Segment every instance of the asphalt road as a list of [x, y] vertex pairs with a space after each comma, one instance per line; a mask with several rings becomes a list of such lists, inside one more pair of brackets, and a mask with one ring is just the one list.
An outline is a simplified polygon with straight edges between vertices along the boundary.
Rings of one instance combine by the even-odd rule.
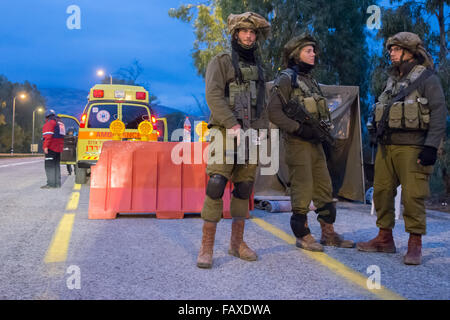
[[[297, 249], [293, 244], [289, 223], [290, 213], [267, 213], [255, 210], [247, 224], [245, 240], [259, 254], [259, 262], [246, 262], [227, 254], [231, 222], [223, 219], [217, 229], [213, 269], [205, 270], [196, 268], [196, 260], [201, 238], [202, 221], [198, 215], [191, 215], [181, 220], [157, 220], [154, 215], [122, 216], [114, 220], [88, 220], [89, 186], [84, 184], [79, 190], [74, 190], [74, 178], [62, 167], [63, 187], [56, 190], [43, 190], [39, 188], [45, 181], [43, 158], [0, 159], [0, 299], [185, 299], [189, 300], [218, 299], [302, 300], [307, 299], [450, 299], [450, 214], [432, 211], [428, 213], [428, 235], [423, 238], [423, 264], [419, 266], [405, 266], [401, 260], [407, 248], [407, 237], [402, 219], [398, 220], [394, 233], [398, 252], [394, 254], [372, 254], [359, 252], [355, 249], [325, 248], [325, 254], [313, 254]], [[336, 230], [347, 238], [363, 242], [376, 235], [375, 217], [370, 215], [370, 205], [339, 203]], [[374, 276], [370, 268], [378, 268], [381, 289], [369, 289], [367, 279]], [[313, 213], [309, 213], [309, 221], [313, 235], [320, 238], [320, 227]]]

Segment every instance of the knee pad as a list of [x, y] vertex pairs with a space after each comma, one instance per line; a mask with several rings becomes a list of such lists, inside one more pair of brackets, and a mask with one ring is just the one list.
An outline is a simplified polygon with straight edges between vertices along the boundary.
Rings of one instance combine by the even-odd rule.
[[244, 200], [248, 200], [251, 194], [253, 186], [253, 181], [246, 181], [242, 182], [236, 183], [234, 185], [233, 194], [236, 198]]
[[224, 193], [224, 190], [228, 181], [224, 176], [217, 174], [213, 174], [210, 178], [207, 186], [206, 193], [210, 198], [214, 200], [221, 199]]
[[327, 203], [326, 205], [321, 208], [320, 208], [315, 211], [318, 215], [317, 219], [320, 221], [321, 220], [325, 222], [325, 223], [332, 224], [335, 222], [336, 218], [336, 206], [334, 202], [330, 202], [332, 203]]
[[294, 213], [291, 217], [290, 223], [292, 230], [294, 234], [297, 238], [301, 238], [309, 234], [310, 234], [310, 230], [307, 225], [307, 218], [306, 214], [296, 214]]

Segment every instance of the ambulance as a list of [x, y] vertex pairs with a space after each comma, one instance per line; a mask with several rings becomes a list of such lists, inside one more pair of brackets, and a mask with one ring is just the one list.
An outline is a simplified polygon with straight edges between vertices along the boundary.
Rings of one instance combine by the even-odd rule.
[[[167, 122], [165, 118], [156, 118], [151, 109], [149, 102], [149, 94], [142, 86], [98, 84], [89, 90], [88, 102], [85, 107], [79, 122], [78, 132], [76, 132], [77, 138], [75, 161], [62, 161], [63, 164], [75, 163], [75, 182], [81, 184], [86, 183], [91, 166], [96, 164], [100, 155], [103, 143], [109, 140], [113, 140], [113, 132], [109, 129], [112, 122], [118, 120], [122, 122], [124, 126], [124, 131], [121, 135], [121, 141], [141, 141], [141, 135], [138, 130], [139, 124], [144, 121], [148, 121], [153, 124], [153, 129], [146, 141], [167, 141]], [[63, 115], [59, 115], [64, 122], [69, 122], [73, 123], [73, 117]]]

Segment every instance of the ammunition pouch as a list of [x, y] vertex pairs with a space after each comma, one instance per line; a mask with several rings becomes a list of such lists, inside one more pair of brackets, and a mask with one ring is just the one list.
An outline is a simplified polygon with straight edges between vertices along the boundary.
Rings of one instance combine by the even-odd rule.
[[[393, 103], [389, 111], [388, 119], [387, 120], [388, 128], [395, 130], [404, 130], [406, 131], [411, 130], [415, 131], [420, 130], [424, 131], [428, 130], [430, 119], [430, 109], [426, 106], [428, 102], [426, 98], [420, 97], [416, 99], [407, 99]], [[385, 107], [386, 109], [386, 104], [378, 102], [375, 107], [375, 121], [378, 125], [382, 118]]]
[[248, 82], [245, 82], [241, 84], [239, 84], [235, 82], [231, 82], [229, 85], [229, 103], [233, 110], [235, 108], [238, 97], [244, 93], [249, 93], [248, 95], [250, 99], [250, 106], [256, 106], [257, 98], [257, 94], [256, 81], [252, 81]]
[[229, 103], [235, 117], [241, 125], [244, 131], [248, 130], [251, 126], [252, 116], [252, 108], [256, 110], [258, 94], [257, 88], [258, 72], [258, 67], [253, 65], [249, 66], [241, 63], [239, 69], [242, 76], [242, 81], [238, 80], [231, 82], [228, 87], [229, 91]]
[[294, 89], [293, 96], [297, 97], [298, 101], [303, 104], [310, 115], [317, 120], [320, 120], [331, 123], [331, 115], [327, 105], [326, 99], [316, 92], [313, 92], [307, 85], [304, 81], [297, 79], [298, 85], [299, 87]]
[[303, 99], [303, 103], [305, 107], [305, 108], [314, 118], [318, 119], [319, 117], [319, 113], [317, 104], [316, 100], [312, 97], [307, 97]]
[[245, 92], [250, 92], [250, 106], [256, 106], [257, 102], [257, 94], [258, 96], [256, 82], [258, 79], [258, 70], [257, 66], [246, 66], [240, 65], [240, 71], [242, 75], [242, 82], [234, 81], [229, 84], [229, 103], [233, 108], [236, 104], [236, 97], [240, 95]]
[[[430, 110], [428, 107], [428, 100], [421, 95], [418, 89], [420, 84], [435, 73], [422, 65], [416, 65], [403, 82], [398, 82], [392, 77], [389, 78], [385, 89], [379, 98], [379, 102], [375, 106], [375, 120], [377, 131], [377, 139], [383, 139], [385, 129], [389, 129], [392, 131], [427, 131], [429, 127], [430, 117]], [[391, 100], [392, 105], [388, 104]]]
[[377, 103], [376, 104], [374, 110], [374, 120], [377, 124], [381, 121], [383, 114], [384, 110], [387, 106], [386, 104], [379, 102]]

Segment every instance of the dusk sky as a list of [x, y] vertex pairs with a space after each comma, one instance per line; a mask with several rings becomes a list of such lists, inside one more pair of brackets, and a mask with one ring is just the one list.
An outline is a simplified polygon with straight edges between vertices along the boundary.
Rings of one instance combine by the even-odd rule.
[[[58, 87], [87, 90], [100, 80], [96, 75], [96, 70], [101, 67], [107, 72], [113, 73], [121, 67], [129, 66], [134, 59], [138, 59], [144, 68], [144, 74], [137, 80], [148, 82], [152, 91], [163, 105], [179, 108], [195, 104], [192, 94], [200, 97], [204, 92], [204, 83], [202, 78], [197, 75], [190, 55], [194, 38], [193, 30], [190, 26], [168, 16], [168, 10], [173, 7], [177, 7], [183, 2], [179, 0], [158, 1], [154, 0], [98, 0], [94, 1], [90, 0], [1, 0], [0, 5], [1, 18], [0, 39], [0, 72], [13, 82], [22, 82], [27, 80], [41, 88]], [[69, 30], [65, 24], [70, 15], [66, 11], [70, 5], [78, 5], [81, 10], [81, 30]]]
[[[139, 60], [144, 69], [144, 73], [137, 81], [150, 84], [150, 89], [162, 105], [187, 111], [197, 109], [193, 94], [201, 99], [204, 95], [204, 81], [196, 72], [191, 55], [194, 38], [192, 26], [168, 16], [168, 10], [190, 1], [174, 0], [161, 1], [153, 0], [127, 0], [1, 0], [0, 5], [1, 18], [0, 37], [0, 72], [13, 82], [23, 82], [27, 80], [41, 88], [73, 88], [88, 91], [93, 85], [101, 80], [95, 73], [100, 67], [108, 73], [115, 73], [119, 68], [131, 65], [134, 59]], [[69, 30], [65, 24], [70, 15], [66, 11], [70, 5], [77, 5], [81, 11], [81, 29]], [[382, 6], [390, 6], [389, 0], [373, 1]], [[369, 40], [373, 50], [381, 49], [381, 45], [374, 46], [373, 40]], [[377, 30], [371, 30], [368, 34], [373, 37]], [[431, 18], [432, 25], [437, 23]]]

